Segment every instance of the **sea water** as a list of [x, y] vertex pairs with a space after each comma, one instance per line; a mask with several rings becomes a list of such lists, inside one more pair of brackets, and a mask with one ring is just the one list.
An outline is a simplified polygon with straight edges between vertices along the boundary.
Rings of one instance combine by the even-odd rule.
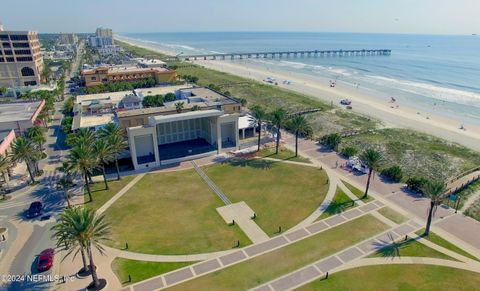
[[388, 56], [300, 57], [265, 59], [242, 61], [245, 65], [262, 66], [272, 68], [272, 70], [299, 73], [330, 79], [352, 86], [361, 86], [363, 90], [367, 90], [374, 96], [388, 100], [393, 96], [399, 104], [405, 104], [420, 111], [434, 113], [457, 121], [461, 124], [473, 124], [480, 125], [480, 36], [470, 35], [461, 36], [449, 35], [362, 34], [356, 33], [244, 32], [210, 32], [208, 33], [137, 33], [119, 34], [133, 41], [143, 43], [183, 55], [196, 54], [245, 52], [292, 51], [296, 50], [367, 49], [392, 49], [392, 54]]

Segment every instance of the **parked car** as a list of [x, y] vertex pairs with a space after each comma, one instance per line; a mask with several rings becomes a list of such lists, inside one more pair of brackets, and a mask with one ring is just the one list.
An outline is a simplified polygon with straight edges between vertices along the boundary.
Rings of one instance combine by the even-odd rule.
[[27, 215], [26, 213], [27, 218], [33, 218], [38, 216], [41, 215], [43, 208], [43, 206], [41, 202], [40, 201], [36, 201], [31, 203], [29, 208], [27, 211]]
[[348, 99], [342, 99], [340, 102], [340, 104], [345, 105], [351, 105], [352, 101]]
[[37, 269], [39, 272], [43, 272], [49, 270], [53, 265], [54, 253], [54, 249], [49, 248], [42, 251], [39, 256], [37, 262]]

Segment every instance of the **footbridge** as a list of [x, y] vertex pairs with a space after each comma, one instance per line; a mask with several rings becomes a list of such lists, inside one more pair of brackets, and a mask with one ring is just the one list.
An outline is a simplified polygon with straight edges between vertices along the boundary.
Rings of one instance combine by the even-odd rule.
[[391, 54], [391, 49], [369, 49], [347, 50], [312, 50], [290, 51], [253, 52], [239, 53], [219, 53], [209, 54], [187, 55], [178, 55], [169, 60], [224, 60], [228, 59], [233, 60], [233, 59], [264, 58], [271, 58], [269, 59], [282, 58], [307, 57], [333, 57], [338, 56], [342, 57], [355, 56], [387, 56]]

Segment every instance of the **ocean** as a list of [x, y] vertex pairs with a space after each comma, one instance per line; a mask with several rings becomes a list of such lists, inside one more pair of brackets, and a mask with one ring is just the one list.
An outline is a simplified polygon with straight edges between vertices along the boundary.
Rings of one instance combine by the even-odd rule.
[[357, 84], [373, 96], [386, 99], [393, 97], [399, 102], [424, 112], [429, 112], [455, 120], [462, 124], [471, 124], [480, 125], [480, 36], [412, 35], [388, 34], [332, 33], [266, 32], [210, 32], [208, 33], [127, 33], [118, 35], [133, 41], [143, 43], [176, 53], [191, 54], [245, 52], [256, 52], [296, 50], [361, 49], [391, 49], [393, 53], [389, 56], [314, 57], [248, 60], [242, 62], [247, 65], [269, 67], [275, 70], [306, 74], [328, 79], [335, 79], [339, 82], [353, 86]]

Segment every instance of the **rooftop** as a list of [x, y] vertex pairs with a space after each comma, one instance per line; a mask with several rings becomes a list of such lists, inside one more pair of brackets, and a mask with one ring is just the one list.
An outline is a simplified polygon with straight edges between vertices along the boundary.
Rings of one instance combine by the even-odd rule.
[[83, 75], [95, 74], [100, 70], [108, 70], [109, 75], [110, 74], [129, 73], [134, 73], [139, 72], [137, 73], [146, 72], [150, 72], [154, 71], [159, 72], [168, 72], [171, 70], [164, 68], [145, 68], [134, 66], [112, 66], [108, 67], [106, 66], [104, 67], [99, 67], [91, 69], [85, 69], [81, 71], [82, 76]]
[[81, 128], [87, 128], [101, 126], [105, 125], [111, 122], [114, 122], [114, 114], [110, 113], [106, 114], [96, 115], [83, 116], [77, 115], [74, 118], [72, 125], [72, 130], [75, 130]]
[[0, 122], [11, 122], [27, 120], [30, 120], [42, 103], [40, 100], [36, 102], [28, 102], [16, 103], [0, 104]]

